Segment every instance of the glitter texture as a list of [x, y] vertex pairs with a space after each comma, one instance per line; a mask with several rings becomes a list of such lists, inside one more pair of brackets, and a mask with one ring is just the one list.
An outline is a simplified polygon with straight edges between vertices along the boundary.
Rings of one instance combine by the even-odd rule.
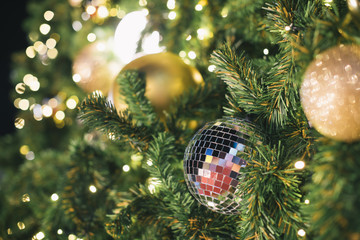
[[338, 140], [350, 142], [360, 139], [360, 109], [359, 105], [360, 101], [360, 47], [355, 45], [339, 45], [320, 53], [307, 69], [304, 78], [300, 91], [301, 101], [304, 111], [311, 125], [318, 131], [325, 136]]
[[193, 196], [202, 204], [214, 211], [226, 214], [238, 214], [238, 208], [241, 203], [242, 192], [237, 187], [242, 178], [241, 168], [244, 168], [254, 152], [251, 147], [250, 137], [254, 132], [254, 127], [248, 122], [232, 118], [225, 118], [207, 124], [195, 134], [185, 151], [184, 160], [184, 165], [185, 179], [189, 189]]

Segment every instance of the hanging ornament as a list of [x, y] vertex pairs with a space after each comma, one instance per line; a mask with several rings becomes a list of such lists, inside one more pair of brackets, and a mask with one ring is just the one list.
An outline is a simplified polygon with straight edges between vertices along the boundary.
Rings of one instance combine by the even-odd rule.
[[358, 0], [347, 0], [347, 3], [350, 13], [359, 20], [360, 18], [360, 1]]
[[119, 72], [121, 68], [121, 64], [118, 63], [107, 48], [107, 43], [101, 41], [92, 43], [83, 48], [75, 58], [73, 62], [73, 79], [85, 92], [90, 93], [96, 90], [100, 90], [106, 96], [116, 76]]
[[[138, 70], [146, 73], [146, 86], [145, 95], [150, 101], [156, 111], [160, 113], [164, 110], [168, 110], [173, 100], [185, 91], [190, 88], [203, 83], [203, 78], [198, 70], [184, 63], [181, 58], [174, 54], [167, 52], [162, 52], [164, 53], [151, 54], [140, 57], [127, 64], [121, 71], [122, 72], [126, 70]], [[112, 92], [114, 104], [117, 110], [123, 110], [128, 108], [119, 92], [119, 85], [115, 81]]]
[[255, 127], [246, 121], [240, 120], [233, 118], [225, 118], [208, 123], [196, 133], [185, 150], [184, 163], [185, 180], [191, 193], [201, 204], [206, 206], [211, 210], [225, 214], [238, 214], [240, 205], [242, 200], [243, 192], [237, 187], [242, 178], [241, 172], [241, 168], [246, 167], [247, 163], [255, 153], [252, 147], [253, 143], [250, 136], [254, 136], [255, 131]]
[[351, 142], [360, 139], [360, 109], [359, 105], [360, 101], [360, 47], [355, 45], [339, 45], [320, 53], [307, 69], [300, 90], [301, 102], [305, 113], [309, 121], [314, 128], [322, 134], [330, 138], [342, 141]]
[[114, 38], [114, 47], [113, 51], [124, 64], [127, 64], [133, 60], [140, 55], [152, 54], [161, 52], [166, 48], [158, 46], [161, 38], [159, 31], [155, 31], [151, 33], [147, 33], [142, 38], [142, 33], [147, 26], [148, 22], [147, 16], [149, 12], [145, 9], [143, 10], [130, 12], [123, 17], [116, 28]]

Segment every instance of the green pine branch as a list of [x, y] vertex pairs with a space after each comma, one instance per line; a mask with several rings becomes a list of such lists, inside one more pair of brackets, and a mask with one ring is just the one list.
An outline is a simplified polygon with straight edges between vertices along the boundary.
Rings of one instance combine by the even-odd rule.
[[304, 228], [303, 220], [301, 216], [299, 201], [301, 197], [299, 189], [300, 182], [298, 178], [299, 173], [293, 167], [288, 155], [283, 147], [279, 144], [277, 148], [272, 149], [268, 146], [258, 145], [256, 149], [258, 153], [257, 158], [252, 159], [244, 170], [244, 180], [240, 182], [239, 189], [244, 192], [243, 197], [245, 203], [243, 206], [243, 216], [244, 220], [239, 223], [243, 231], [242, 239], [282, 239], [283, 234], [288, 239], [297, 239], [297, 232], [300, 228]]
[[147, 97], [145, 96], [146, 84], [145, 74], [141, 72], [134, 70], [127, 70], [121, 73], [120, 73], [116, 80], [120, 87], [120, 92], [124, 97], [125, 101], [128, 105], [134, 119], [139, 123], [145, 123], [148, 125], [152, 125], [156, 122], [157, 116], [152, 105]]
[[204, 118], [204, 114], [208, 118], [217, 116], [221, 110], [220, 108], [224, 100], [225, 89], [223, 85], [217, 81], [205, 81], [205, 85], [200, 85], [195, 88], [190, 88], [185, 91], [180, 97], [176, 98], [170, 111], [169, 117], [173, 119], [200, 119]]
[[[175, 179], [175, 172], [173, 168], [175, 155], [174, 152], [175, 142], [175, 138], [165, 133], [160, 133], [150, 144], [148, 149], [147, 154], [148, 159], [152, 162], [152, 166], [147, 165], [146, 169], [150, 172], [150, 174], [153, 178], [158, 179], [162, 183], [160, 186], [162, 193], [166, 193], [170, 199], [167, 200], [170, 205], [174, 204], [176, 205], [170, 206], [174, 211], [185, 215], [189, 213], [189, 207], [193, 204], [193, 200], [187, 190], [184, 184], [180, 184], [178, 179]], [[165, 196], [164, 200], [166, 201], [167, 197]]]
[[96, 92], [84, 99], [79, 108], [79, 117], [85, 125], [91, 129], [99, 130], [112, 137], [116, 139], [123, 138], [130, 142], [133, 147], [146, 147], [150, 137], [150, 130], [145, 127], [137, 127], [133, 120], [133, 116], [130, 112], [126, 110], [118, 113], [112, 103], [108, 102], [104, 96]]
[[230, 101], [230, 105], [237, 111], [244, 111], [248, 114], [259, 114], [263, 112], [263, 108], [261, 104], [261, 97], [264, 91], [262, 82], [260, 77], [256, 75], [256, 72], [252, 66], [251, 62], [245, 58], [243, 54], [237, 56], [234, 50], [228, 44], [213, 52], [211, 56], [211, 61], [216, 67], [216, 74], [227, 84], [230, 94], [226, 96]]
[[358, 217], [360, 213], [359, 207], [360, 205], [360, 190], [359, 186], [360, 176], [360, 146], [359, 142], [351, 144], [343, 143], [326, 139], [324, 139], [317, 143], [317, 152], [309, 167], [313, 172], [312, 180], [313, 184], [307, 186], [308, 195], [305, 197], [310, 200], [310, 204], [305, 207], [304, 211], [308, 218], [310, 234], [314, 235], [314, 239], [322, 240], [329, 239], [355, 239], [360, 237], [360, 230]]

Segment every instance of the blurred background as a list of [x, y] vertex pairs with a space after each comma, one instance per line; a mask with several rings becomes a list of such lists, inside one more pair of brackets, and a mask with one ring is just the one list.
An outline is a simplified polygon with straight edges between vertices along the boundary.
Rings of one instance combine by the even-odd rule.
[[15, 132], [14, 122], [16, 110], [10, 98], [9, 93], [12, 88], [10, 81], [11, 67], [11, 54], [17, 51], [25, 50], [27, 45], [26, 34], [22, 27], [24, 19], [27, 17], [26, 6], [27, 1], [23, 0], [24, 1], [7, 1], [3, 10], [7, 9], [5, 13], [1, 14], [1, 19], [3, 31], [1, 42], [2, 42], [1, 67], [0, 107], [1, 116], [0, 135]]

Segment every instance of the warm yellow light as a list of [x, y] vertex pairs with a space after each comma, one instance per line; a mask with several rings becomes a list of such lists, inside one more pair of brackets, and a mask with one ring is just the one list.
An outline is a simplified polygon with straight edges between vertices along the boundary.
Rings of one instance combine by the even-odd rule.
[[22, 222], [18, 222], [17, 225], [20, 230], [26, 229], [25, 228], [25, 224]]
[[39, 84], [37, 77], [34, 76], [30, 74], [26, 74], [23, 79], [24, 83], [29, 86], [32, 91], [36, 91], [39, 90], [40, 86], [40, 82]]
[[45, 236], [46, 235], [42, 232], [39, 232], [35, 235], [36, 239], [40, 240], [44, 238]]
[[123, 10], [121, 8], [117, 13], [117, 17], [121, 19], [125, 17], [127, 13]]
[[35, 156], [35, 155], [33, 151], [29, 151], [25, 156], [26, 159], [29, 160], [34, 160]]
[[19, 103], [21, 99], [22, 98], [18, 98], [14, 100], [14, 106], [17, 108], [19, 108]]
[[49, 24], [43, 23], [45, 24], [41, 24], [39, 28], [40, 32], [44, 35], [48, 34], [50, 32], [51, 28]]
[[41, 55], [43, 55], [47, 53], [47, 48], [45, 44], [43, 46], [42, 44], [42, 48], [37, 52]]
[[48, 49], [51, 49], [55, 48], [56, 44], [56, 40], [54, 38], [50, 38], [46, 41], [46, 45]]
[[71, 98], [69, 98], [66, 102], [66, 106], [70, 109], [75, 109], [77, 104], [76, 98], [75, 100], [72, 96]]
[[35, 50], [33, 46], [28, 46], [30, 47], [27, 47], [25, 52], [28, 57], [30, 58], [34, 58], [36, 55], [36, 54]]
[[54, 193], [51, 195], [51, 200], [53, 201], [57, 201], [59, 198], [58, 194]]
[[15, 119], [15, 123], [14, 124], [17, 129], [21, 129], [23, 128], [25, 124], [25, 120], [22, 118], [19, 117]]
[[74, 109], [76, 107], [76, 103], [74, 99], [68, 99], [66, 103], [67, 107], [70, 109]]
[[26, 155], [29, 151], [29, 149], [28, 145], [22, 145], [19, 150], [22, 155]]
[[53, 12], [49, 10], [44, 13], [44, 18], [47, 22], [48, 21], [52, 20], [54, 16], [54, 12]]
[[138, 162], [142, 160], [143, 158], [144, 157], [140, 154], [134, 154], [132, 155], [131, 156], [131, 160], [135, 162]]
[[148, 179], [149, 183], [148, 188], [151, 194], [154, 194], [156, 190], [156, 186], [160, 184], [159, 179], [155, 178], [150, 178]]
[[37, 52], [41, 52], [45, 51], [42, 49], [46, 48], [45, 49], [47, 48], [45, 44], [40, 41], [36, 41], [34, 44], [34, 48]]
[[40, 87], [40, 84], [37, 78], [35, 77], [33, 78], [32, 79], [28, 84], [27, 84], [32, 91], [38, 91]]
[[308, 199], [307, 199], [303, 202], [306, 204], [310, 204], [310, 200]]
[[21, 99], [19, 102], [19, 108], [24, 111], [28, 109], [29, 107], [29, 101], [26, 99]]
[[156, 189], [154, 184], [149, 184], [148, 188], [151, 194], [154, 194]]
[[96, 8], [94, 6], [90, 5], [89, 4], [86, 8], [86, 12], [90, 15], [94, 14], [96, 12]]
[[74, 21], [72, 24], [73, 29], [77, 32], [78, 31], [82, 29], [82, 23], [79, 21]]
[[200, 4], [197, 4], [195, 7], [196, 12], [197, 11], [201, 11], [203, 8], [204, 7]]
[[303, 169], [305, 166], [305, 162], [300, 160], [301, 161], [297, 161], [295, 164], [295, 168], [299, 169]]
[[332, 2], [334, 1], [332, 0], [324, 0], [324, 5], [330, 7]]
[[53, 111], [51, 107], [47, 105], [43, 105], [42, 108], [42, 113], [44, 117], [50, 117], [52, 115]]
[[94, 185], [91, 185], [90, 184], [89, 189], [92, 193], [94, 193], [98, 190], [97, 189]]
[[186, 52], [182, 50], [182, 51], [179, 52], [179, 56], [182, 58], [185, 58], [187, 54], [186, 53]]
[[29, 80], [30, 82], [34, 76], [31, 74], [26, 74], [25, 76], [24, 74], [23, 81], [25, 84], [28, 84]]
[[109, 12], [107, 8], [105, 7], [107, 6], [100, 6], [98, 9], [97, 13], [98, 17], [103, 18], [105, 18], [109, 16]]
[[171, 11], [170, 13], [169, 11], [168, 17], [170, 20], [174, 20], [176, 17], [176, 12], [175, 11]]
[[153, 164], [152, 160], [150, 159], [148, 160], [147, 161], [147, 165], [152, 166]]
[[61, 111], [57, 111], [55, 115], [55, 117], [56, 119], [61, 121], [62, 120], [65, 118], [65, 113], [64, 112], [60, 110]]
[[188, 55], [190, 59], [195, 59], [196, 57], [196, 53], [193, 51], [189, 51]]
[[86, 12], [84, 12], [81, 14], [81, 18], [85, 21], [86, 21], [90, 19], [90, 15]]
[[144, 7], [147, 5], [147, 0], [139, 0], [139, 6]]
[[51, 59], [55, 59], [56, 58], [58, 54], [58, 50], [55, 48], [51, 49], [50, 48], [47, 52], [47, 56]]
[[191, 40], [192, 36], [190, 35], [188, 35], [186, 39], [186, 41], [187, 41]]
[[227, 7], [226, 7], [222, 9], [221, 14], [222, 17], [225, 18], [228, 16], [228, 12], [229, 12]]
[[30, 202], [30, 195], [26, 193], [24, 194], [23, 194], [22, 198], [22, 202]]
[[72, 234], [71, 233], [68, 237], [68, 240], [76, 240], [76, 235]]
[[57, 232], [58, 235], [62, 235], [63, 234], [63, 230], [62, 229], [58, 229]]
[[76, 83], [81, 81], [81, 75], [77, 73], [73, 75], [72, 78], [75, 83], [76, 81]]
[[10, 235], [12, 235], [12, 231], [9, 227], [7, 230], [7, 234]]
[[299, 231], [297, 232], [299, 236], [303, 237], [307, 234], [306, 233], [303, 229], [299, 229], [301, 230], [297, 230]]
[[176, 4], [175, 0], [168, 0], [167, 3], [167, 5], [168, 9], [172, 10], [175, 9]]
[[124, 165], [122, 169], [123, 169], [124, 172], [126, 172], [130, 171], [130, 166], [128, 165]]
[[113, 140], [117, 139], [116, 138], [116, 135], [115, 134], [110, 132], [110, 133], [107, 134], [108, 139]]
[[36, 32], [30, 32], [28, 36], [31, 41], [34, 42], [38, 40], [39, 36], [40, 35]]
[[214, 72], [216, 68], [216, 66], [214, 65], [209, 65], [208, 68], [209, 73], [210, 72]]
[[15, 87], [15, 91], [19, 94], [23, 94], [25, 91], [25, 84], [23, 83], [18, 83]]
[[96, 39], [96, 35], [93, 33], [89, 33], [87, 36], [87, 40], [90, 42], [94, 42]]
[[208, 29], [200, 28], [197, 30], [197, 36], [199, 40], [203, 40], [211, 35], [210, 34], [210, 33]]
[[109, 12], [109, 14], [111, 17], [115, 17], [117, 14], [117, 9], [115, 8], [111, 8]]
[[56, 108], [58, 105], [58, 100], [56, 98], [52, 98], [48, 101], [48, 105], [52, 108]]
[[77, 7], [81, 6], [82, 0], [69, 0], [70, 5], [74, 7]]

